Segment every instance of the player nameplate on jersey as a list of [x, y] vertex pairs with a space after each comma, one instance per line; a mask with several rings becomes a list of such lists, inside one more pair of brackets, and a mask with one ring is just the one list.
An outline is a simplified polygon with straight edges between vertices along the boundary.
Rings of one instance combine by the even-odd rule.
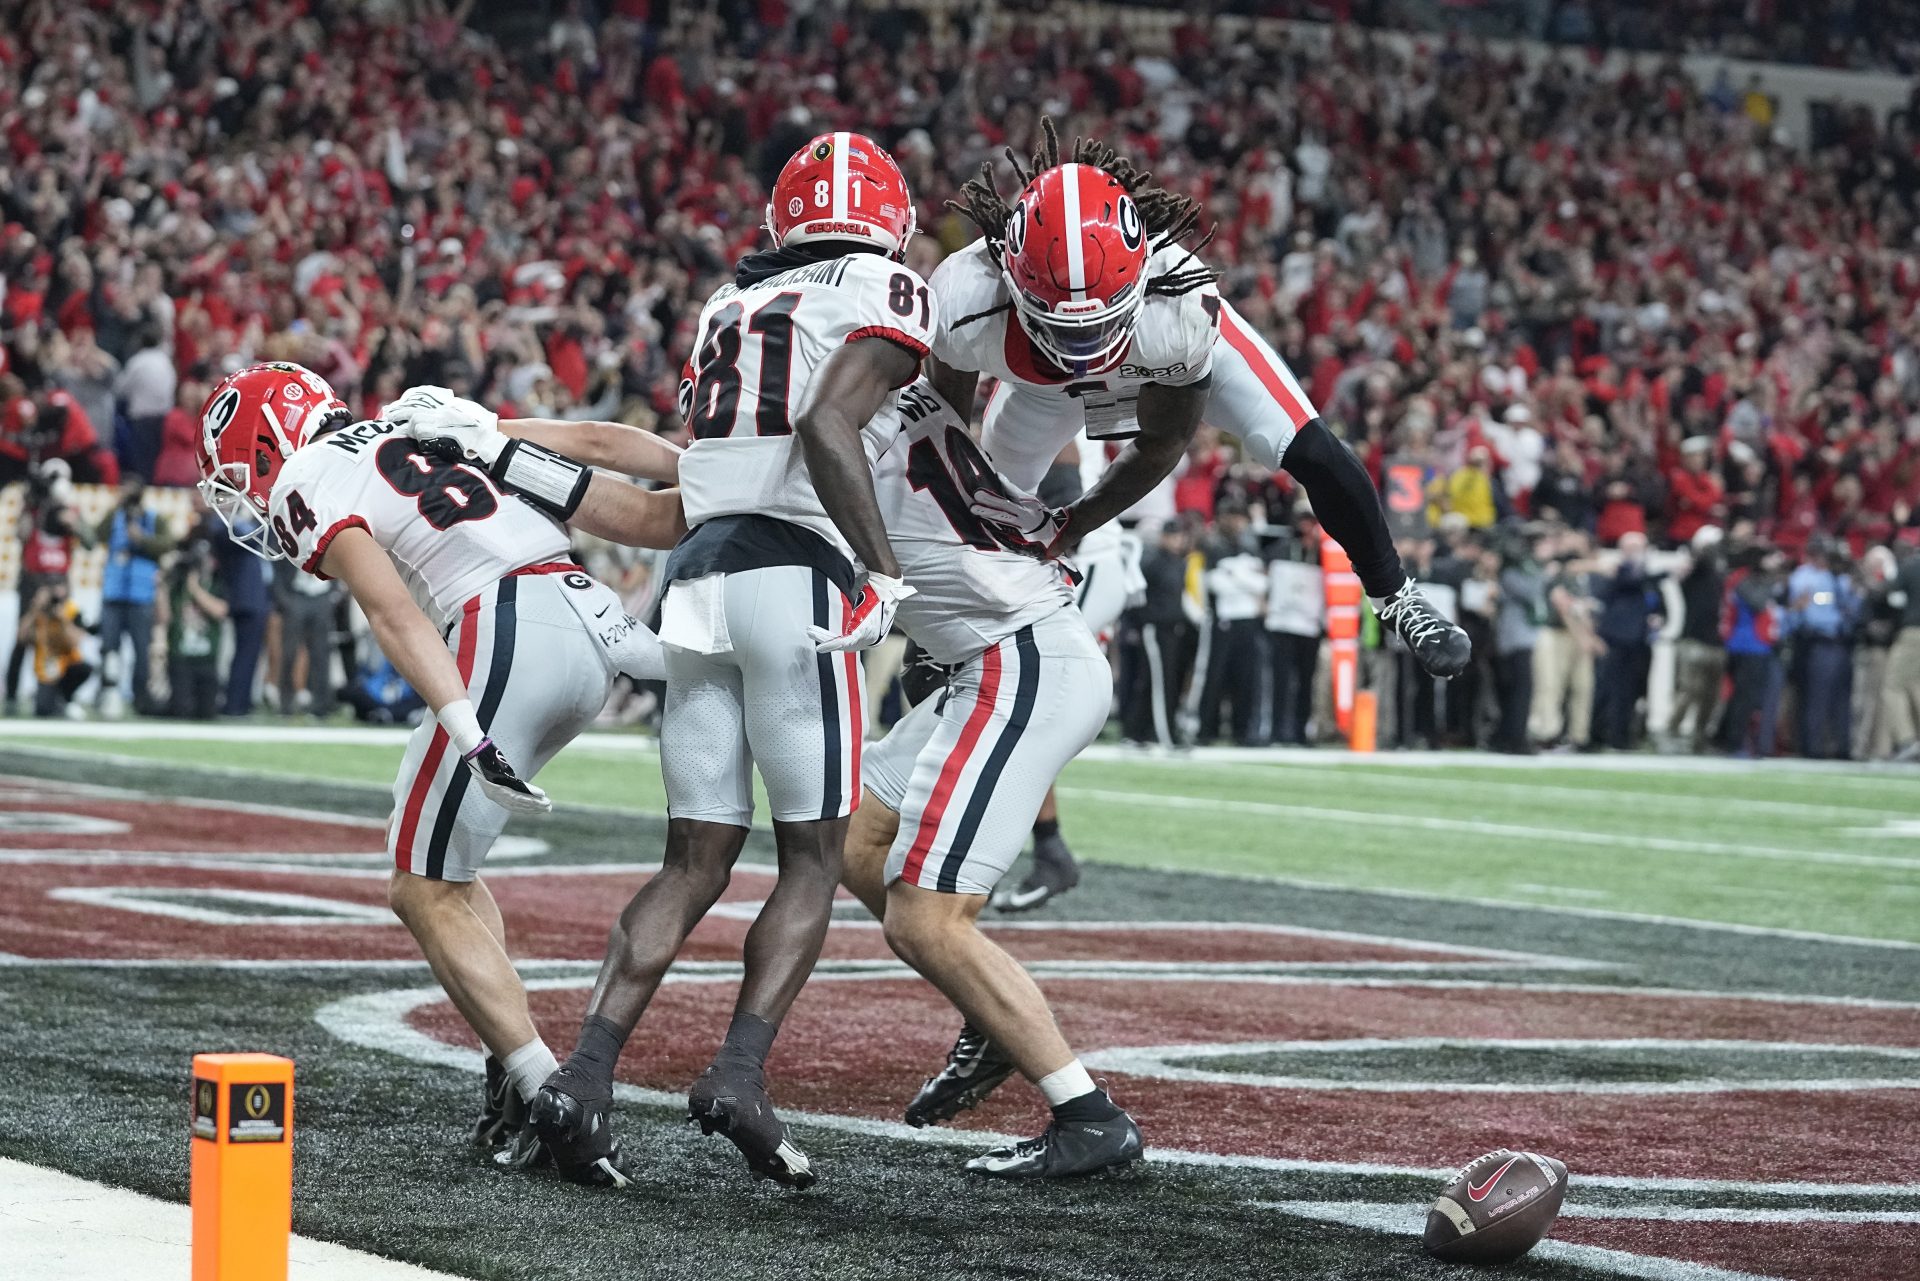
[[1081, 401], [1084, 411], [1086, 433], [1091, 440], [1117, 440], [1134, 438], [1141, 433], [1137, 413], [1138, 389], [1131, 389], [1115, 391], [1100, 384], [1078, 384], [1067, 387], [1066, 391]]
[[235, 1083], [230, 1086], [229, 1117], [229, 1143], [277, 1143], [285, 1140], [285, 1084], [277, 1083]]
[[217, 1084], [213, 1081], [196, 1077], [193, 1081], [193, 1115], [191, 1131], [194, 1138], [217, 1142]]

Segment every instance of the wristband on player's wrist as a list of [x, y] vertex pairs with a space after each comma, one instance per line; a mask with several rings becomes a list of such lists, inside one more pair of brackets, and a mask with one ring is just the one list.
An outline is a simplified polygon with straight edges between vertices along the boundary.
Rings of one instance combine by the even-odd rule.
[[437, 715], [438, 721], [458, 755], [464, 760], [485, 743], [485, 735], [478, 721], [471, 699], [462, 698], [441, 708]]
[[592, 469], [564, 455], [527, 440], [510, 438], [496, 460], [487, 469], [491, 478], [503, 487], [517, 494], [564, 522], [573, 516], [591, 483]]

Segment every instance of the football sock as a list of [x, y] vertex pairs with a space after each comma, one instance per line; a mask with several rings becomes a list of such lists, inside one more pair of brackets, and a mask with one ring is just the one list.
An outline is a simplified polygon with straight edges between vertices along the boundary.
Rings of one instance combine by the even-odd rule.
[[1057, 1107], [1096, 1088], [1092, 1078], [1077, 1057], [1070, 1064], [1040, 1079], [1036, 1084], [1050, 1106]]
[[1103, 1090], [1097, 1088], [1053, 1107], [1050, 1111], [1056, 1120], [1066, 1122], [1095, 1122], [1111, 1120], [1124, 1114]]
[[598, 1015], [590, 1015], [583, 1022], [578, 1043], [567, 1063], [571, 1070], [591, 1080], [609, 1084], [626, 1037], [614, 1023]]
[[1398, 590], [1407, 576], [1388, 526], [1379, 493], [1369, 473], [1350, 448], [1334, 436], [1318, 416], [1302, 425], [1282, 456], [1281, 464], [1304, 488], [1318, 522], [1345, 550], [1368, 595], [1378, 600]]
[[762, 1067], [778, 1030], [777, 1025], [757, 1016], [741, 1012], [733, 1016], [724, 1043], [716, 1057], [716, 1062], [723, 1059], [757, 1069]]
[[502, 1061], [502, 1066], [513, 1083], [516, 1092], [523, 1101], [530, 1101], [545, 1081], [558, 1067], [557, 1059], [542, 1039], [536, 1038], [510, 1053]]
[[1058, 836], [1059, 830], [1059, 824], [1057, 819], [1043, 819], [1036, 821], [1033, 827], [1033, 834], [1037, 841], [1047, 840]]

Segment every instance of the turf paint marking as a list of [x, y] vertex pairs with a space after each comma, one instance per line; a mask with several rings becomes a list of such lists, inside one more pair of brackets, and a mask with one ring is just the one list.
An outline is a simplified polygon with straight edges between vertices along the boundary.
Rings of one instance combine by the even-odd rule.
[[[1528, 1257], [1586, 1267], [1616, 1276], [1656, 1281], [1766, 1281], [1757, 1275], [1696, 1263], [1559, 1241], [1550, 1238], [1536, 1245]], [[1402, 1203], [1275, 1201], [1255, 1204], [1292, 1216], [1410, 1238], [1420, 1233], [1425, 1208]]]
[[308, 925], [393, 926], [400, 923], [390, 910], [357, 903], [301, 894], [238, 889], [123, 886], [60, 887], [47, 892], [58, 900], [174, 918], [199, 924], [226, 925]]
[[[342, 1042], [472, 1074], [483, 1073], [481, 1056], [472, 1049], [440, 1040], [408, 1021], [415, 1010], [447, 1000], [438, 986], [370, 992], [340, 999], [321, 1007], [314, 1018], [322, 1028]], [[1581, 1175], [1581, 1185], [1633, 1192], [1698, 1193], [1806, 1198], [1845, 1196], [1909, 1198], [1920, 1194], [1920, 1183], [1848, 1183], [1793, 1180], [1776, 1182], [1659, 1176]], [[1291, 1159], [1157, 1147], [1148, 1149], [1149, 1158], [1173, 1164], [1247, 1169], [1275, 1173], [1414, 1176], [1439, 1180], [1452, 1177], [1453, 1169], [1376, 1163]], [[898, 1139], [941, 1147], [986, 1148], [1021, 1136], [979, 1129], [911, 1128], [902, 1123], [839, 1114], [782, 1109], [789, 1121], [835, 1131]], [[735, 983], [743, 972], [739, 962], [676, 963], [667, 975], [665, 985]], [[882, 969], [873, 963], [822, 961], [810, 981], [828, 983], [907, 977], [897, 965]], [[651, 1108], [685, 1109], [684, 1094], [615, 1082], [616, 1097]], [[594, 973], [532, 977], [525, 983], [530, 992], [590, 989]]]
[[1354, 1079], [1332, 1075], [1280, 1075], [1240, 1070], [1213, 1070], [1185, 1065], [1187, 1061], [1264, 1054], [1352, 1054], [1443, 1050], [1494, 1051], [1709, 1051], [1786, 1056], [1799, 1054], [1850, 1055], [1920, 1064], [1920, 1049], [1872, 1045], [1645, 1038], [1589, 1039], [1506, 1039], [1413, 1037], [1216, 1043], [1105, 1048], [1081, 1055], [1089, 1070], [1119, 1072], [1150, 1079], [1211, 1083], [1264, 1089], [1433, 1094], [1533, 1094], [1660, 1095], [1920, 1089], [1920, 1072], [1908, 1077], [1807, 1079], [1801, 1078], [1755, 1079], [1705, 1077], [1673, 1081], [1498, 1081]]
[[[0, 837], [24, 835], [100, 836], [125, 834], [132, 829], [128, 824], [98, 817], [55, 811], [14, 810], [0, 812]], [[0, 801], [11, 799], [0, 796]]]
[[1817, 1222], [1846, 1224], [1869, 1223], [1920, 1225], [1920, 1212], [1906, 1211], [1841, 1210], [1813, 1208], [1765, 1209], [1742, 1207], [1707, 1207], [1674, 1205], [1596, 1206], [1570, 1204], [1563, 1207], [1561, 1216], [1569, 1218], [1679, 1222], [1790, 1224]]

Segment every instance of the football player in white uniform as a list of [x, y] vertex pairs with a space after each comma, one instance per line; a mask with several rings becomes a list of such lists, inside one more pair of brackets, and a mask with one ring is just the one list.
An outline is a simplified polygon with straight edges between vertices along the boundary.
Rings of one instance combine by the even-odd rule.
[[[510, 814], [545, 812], [550, 802], [528, 779], [600, 712], [617, 671], [657, 678], [663, 666], [656, 641], [609, 590], [570, 562], [566, 517], [593, 531], [609, 516], [636, 542], [669, 547], [682, 528], [676, 496], [629, 489], [581, 504], [587, 477], [581, 468], [528, 444], [503, 452], [492, 471], [432, 454], [384, 420], [353, 422], [347, 406], [320, 377], [297, 365], [275, 363], [242, 369], [215, 388], [202, 410], [200, 490], [244, 546], [269, 559], [286, 559], [305, 572], [346, 582], [383, 652], [434, 712], [413, 736], [395, 785], [387, 848], [394, 860], [389, 902], [418, 941], [435, 974], [488, 1051], [488, 1107], [475, 1138], [486, 1145], [504, 1138], [516, 1105], [529, 1102], [556, 1062], [530, 1021], [524, 989], [508, 957], [501, 915], [478, 870]], [[675, 450], [656, 441], [640, 470], [670, 478]], [[544, 510], [501, 489], [508, 476], [519, 494], [545, 494]], [[598, 1177], [618, 1180], [610, 1161]]]
[[[1286, 469], [1304, 488], [1322, 525], [1347, 552], [1382, 622], [1396, 630], [1428, 672], [1448, 678], [1463, 670], [1472, 655], [1466, 633], [1433, 610], [1401, 564], [1378, 493], [1357, 457], [1326, 428], [1280, 357], [1218, 297], [1213, 272], [1178, 242], [1198, 226], [1198, 204], [1149, 185], [1150, 176], [1102, 142], [1078, 139], [1066, 164], [1051, 122], [1043, 119], [1043, 144], [1032, 160], [1032, 177], [1007, 153], [1025, 187], [1010, 207], [996, 189], [990, 166], [964, 187], [960, 209], [980, 227], [983, 238], [943, 260], [931, 279], [941, 311], [927, 374], [942, 399], [966, 412], [983, 374], [999, 381], [986, 412], [982, 444], [999, 475], [1026, 492], [1010, 500], [994, 486], [981, 489], [972, 508], [1048, 558], [1071, 556], [1087, 537], [1131, 507], [1172, 471], [1202, 419], [1238, 437], [1254, 460]], [[913, 1106], [930, 1122], [975, 1105], [1013, 1071], [1007, 1054], [971, 1023], [963, 1027], [944, 1069], [928, 1080]], [[1091, 441], [1128, 441], [1097, 481], [1065, 507], [1032, 496], [1063, 447], [1082, 431]], [[1078, 871], [1054, 828], [1047, 861], [1037, 840], [1034, 873], [1003, 902], [1031, 908], [1078, 882]]]
[[1065, 509], [1027, 497], [1010, 505], [989, 492], [983, 506], [1049, 555], [1068, 555], [1091, 531], [1118, 516], [1169, 474], [1202, 419], [1239, 438], [1254, 461], [1289, 471], [1306, 491], [1322, 526], [1346, 550], [1382, 622], [1396, 630], [1429, 673], [1451, 678], [1471, 659], [1466, 633], [1433, 610], [1401, 565], [1377, 490], [1359, 460], [1327, 428], [1280, 357], [1218, 296], [1212, 271], [1179, 243], [1199, 222], [1198, 204], [1149, 185], [1150, 177], [1103, 143], [1079, 139], [1065, 164], [1050, 122], [1043, 121], [1045, 141], [1033, 159], [1034, 175], [1011, 206], [996, 192], [990, 170], [964, 187], [964, 211], [981, 227], [983, 238], [948, 257], [930, 278], [941, 312], [927, 374], [943, 397], [966, 412], [982, 373], [1001, 384], [988, 407], [982, 443], [1000, 474], [1031, 494], [1060, 450], [1082, 429], [1092, 440], [1130, 440], [1099, 482]]
[[[959, 416], [922, 381], [903, 395], [903, 432], [879, 465], [877, 485], [893, 546], [915, 595], [902, 603], [897, 620], [929, 659], [952, 672], [944, 689], [914, 706], [867, 755], [864, 778], [866, 802], [856, 814], [848, 844], [844, 883], [882, 920], [890, 946], [955, 1004], [1045, 1097], [1053, 1116], [1039, 1137], [985, 1153], [966, 1163], [969, 1171], [1006, 1178], [1069, 1177], [1129, 1165], [1143, 1154], [1138, 1126], [1093, 1081], [1062, 1037], [1040, 990], [1022, 966], [976, 928], [979, 912], [1020, 851], [1058, 771], [1098, 736], [1110, 709], [1112, 679], [1107, 660], [1076, 606], [1073, 584], [972, 511], [972, 494], [1001, 485]], [[921, 1114], [930, 1100], [937, 1108], [946, 1091], [923, 1092], [906, 1111], [912, 1125], [944, 1118]]]
[[[815, 137], [784, 166], [766, 213], [775, 249], [749, 256], [703, 309], [687, 404], [691, 441], [677, 471], [689, 532], [668, 558], [661, 624], [668, 685], [660, 739], [670, 821], [663, 867], [636, 895], [616, 923], [576, 1049], [534, 1100], [532, 1123], [566, 1167], [578, 1168], [612, 1143], [608, 1120], [614, 1064], [686, 936], [722, 894], [752, 824], [754, 767], [768, 790], [778, 852], [778, 883], [746, 936], [744, 977], [725, 1043], [688, 1095], [691, 1120], [734, 1141], [755, 1173], [804, 1189], [815, 1177], [806, 1155], [789, 1139], [765, 1089], [764, 1062], [780, 1023], [820, 954], [839, 878], [849, 815], [857, 805], [865, 716], [857, 651], [884, 636], [898, 604], [912, 595], [888, 542], [873, 487], [872, 464], [898, 430], [898, 397], [924, 359], [935, 316], [927, 285], [900, 261], [915, 226], [910, 193], [893, 159], [864, 135], [842, 132]], [[585, 463], [626, 469], [623, 456], [556, 434]], [[589, 494], [623, 488], [602, 478]], [[471, 450], [457, 421], [448, 432]]]

